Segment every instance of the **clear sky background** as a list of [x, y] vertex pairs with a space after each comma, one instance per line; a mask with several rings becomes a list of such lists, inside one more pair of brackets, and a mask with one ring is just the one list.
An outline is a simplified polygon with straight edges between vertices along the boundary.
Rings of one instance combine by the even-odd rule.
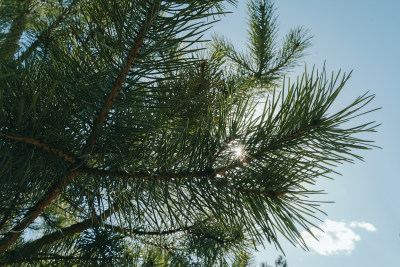
[[[313, 267], [361, 266], [365, 267], [388, 266], [400, 266], [400, 181], [399, 177], [400, 157], [400, 92], [398, 80], [400, 76], [400, 0], [373, 1], [369, 0], [275, 0], [280, 28], [279, 34], [283, 35], [291, 28], [301, 25], [309, 29], [314, 38], [303, 63], [290, 74], [291, 78], [303, 72], [305, 63], [310, 68], [314, 65], [320, 69], [326, 59], [326, 68], [331, 71], [341, 70], [347, 72], [354, 70], [352, 77], [338, 100], [340, 104], [346, 104], [367, 91], [376, 96], [370, 108], [382, 107], [382, 109], [365, 117], [360, 121], [373, 120], [383, 124], [378, 128], [378, 133], [368, 135], [381, 149], [358, 152], [366, 161], [340, 165], [337, 169], [343, 176], [333, 176], [335, 180], [321, 179], [316, 186], [329, 194], [322, 196], [316, 196], [314, 200], [333, 200], [334, 204], [324, 204], [321, 208], [329, 214], [319, 216], [324, 222], [319, 223], [326, 233], [316, 232], [320, 238], [320, 243], [307, 238], [311, 251], [306, 252], [281, 239], [289, 266], [294, 267], [300, 266]], [[245, 49], [247, 36], [246, 11], [246, 1], [240, 0], [237, 8], [229, 7], [233, 14], [228, 15], [212, 30], [229, 38], [238, 49]], [[261, 250], [256, 256], [256, 262], [268, 261], [271, 265], [280, 253], [273, 247], [267, 244], [265, 250]]]

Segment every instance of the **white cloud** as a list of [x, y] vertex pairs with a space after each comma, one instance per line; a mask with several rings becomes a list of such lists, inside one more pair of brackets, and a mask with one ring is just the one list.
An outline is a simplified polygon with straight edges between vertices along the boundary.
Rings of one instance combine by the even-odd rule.
[[376, 228], [372, 224], [364, 222], [351, 222], [349, 225], [344, 222], [338, 222], [327, 219], [323, 223], [319, 225], [320, 230], [316, 228], [311, 228], [311, 230], [315, 236], [318, 240], [315, 239], [312, 235], [305, 231], [301, 233], [302, 236], [308, 247], [312, 249], [319, 254], [324, 255], [330, 255], [342, 253], [349, 254], [355, 249], [355, 243], [361, 240], [361, 237], [353, 231], [350, 227], [354, 228], [357, 227], [363, 228], [369, 231], [376, 231]]
[[376, 227], [370, 223], [364, 222], [351, 222], [349, 225], [350, 227], [355, 228], [357, 227], [362, 228], [368, 231], [373, 232], [377, 231]]

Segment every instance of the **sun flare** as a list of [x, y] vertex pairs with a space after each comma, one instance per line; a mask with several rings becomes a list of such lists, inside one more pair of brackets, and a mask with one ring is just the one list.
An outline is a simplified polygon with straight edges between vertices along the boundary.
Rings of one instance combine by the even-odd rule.
[[231, 148], [231, 149], [235, 157], [236, 158], [240, 158], [244, 156], [244, 150], [243, 146], [239, 145], [236, 145]]

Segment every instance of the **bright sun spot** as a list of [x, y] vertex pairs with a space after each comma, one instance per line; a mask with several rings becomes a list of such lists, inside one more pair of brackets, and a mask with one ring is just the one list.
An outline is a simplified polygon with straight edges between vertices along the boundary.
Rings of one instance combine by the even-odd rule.
[[243, 147], [239, 145], [232, 147], [232, 152], [234, 153], [235, 157], [239, 158], [243, 156]]

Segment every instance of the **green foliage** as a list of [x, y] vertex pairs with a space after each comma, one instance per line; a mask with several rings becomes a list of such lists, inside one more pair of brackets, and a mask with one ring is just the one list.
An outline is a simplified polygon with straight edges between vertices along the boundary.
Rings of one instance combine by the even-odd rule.
[[308, 35], [308, 31], [301, 27], [290, 30], [280, 44], [277, 43], [277, 31], [278, 29], [277, 18], [274, 13], [275, 9], [272, 1], [266, 0], [253, 0], [248, 3], [249, 24], [248, 53], [238, 52], [231, 43], [224, 38], [218, 37], [214, 37], [215, 49], [224, 55], [236, 71], [240, 73], [240, 80], [244, 81], [242, 76], [246, 77], [244, 84], [239, 85], [242, 89], [256, 93], [262, 93], [273, 90], [277, 83], [282, 78], [286, 71], [290, 70], [304, 55], [304, 50], [310, 46], [311, 36]]
[[[287, 261], [281, 256], [279, 256], [275, 261], [275, 267], [287, 267], [288, 265], [287, 266]], [[262, 262], [261, 267], [273, 267], [270, 265], [268, 265], [268, 263], [263, 263]]]
[[[249, 53], [240, 53], [224, 38], [216, 38], [207, 44], [202, 35], [225, 10], [224, 1], [74, 0], [53, 1], [25, 0], [14, 6], [4, 0], [0, 5], [0, 190], [0, 264], [36, 266], [249, 266], [254, 247], [266, 241], [281, 249], [279, 233], [294, 244], [307, 248], [299, 232], [312, 228], [312, 219], [318, 218], [319, 204], [310, 196], [321, 192], [308, 189], [319, 177], [329, 177], [336, 165], [362, 158], [354, 151], [373, 147], [370, 141], [361, 138], [359, 134], [374, 132], [377, 125], [373, 122], [354, 124], [354, 118], [372, 111], [365, 107], [374, 97], [370, 95], [361, 96], [340, 109], [330, 109], [351, 75], [337, 73], [328, 78], [325, 70], [306, 72], [293, 83], [282, 78], [303, 57], [311, 39], [303, 27], [291, 30], [279, 46], [276, 40], [278, 23], [272, 1], [249, 1]], [[260, 97], [265, 103], [263, 110], [258, 112]], [[281, 258], [276, 266], [287, 266]]]

